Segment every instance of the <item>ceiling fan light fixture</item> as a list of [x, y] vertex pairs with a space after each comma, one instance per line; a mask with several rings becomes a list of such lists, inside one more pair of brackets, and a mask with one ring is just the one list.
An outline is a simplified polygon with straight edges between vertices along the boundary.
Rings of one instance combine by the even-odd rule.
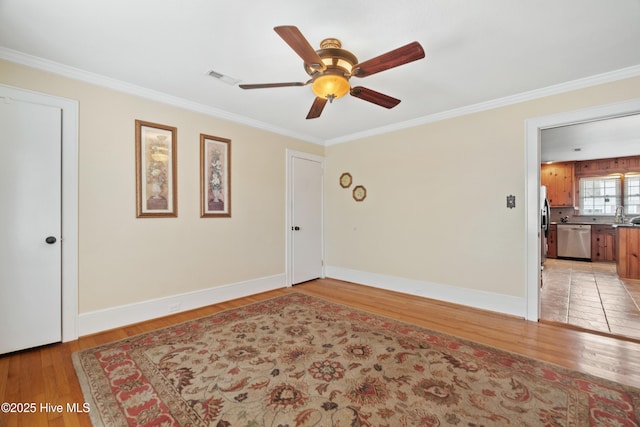
[[311, 88], [313, 92], [317, 97], [331, 101], [334, 99], [342, 97], [350, 92], [350, 85], [347, 78], [341, 74], [335, 73], [325, 73], [316, 77], [313, 81]]
[[283, 39], [302, 60], [305, 72], [312, 78], [305, 82], [246, 84], [238, 85], [243, 89], [252, 89], [311, 85], [312, 91], [316, 96], [306, 118], [313, 119], [320, 116], [327, 102], [344, 96], [348, 93], [354, 97], [380, 106], [389, 109], [399, 104], [400, 100], [376, 91], [359, 86], [351, 88], [349, 81], [351, 77], [361, 78], [409, 63], [425, 57], [425, 52], [421, 45], [416, 41], [360, 63], [354, 54], [342, 48], [340, 40], [333, 38], [328, 38], [321, 41], [319, 50], [314, 50], [307, 40], [297, 27], [290, 25], [273, 27], [275, 32]]

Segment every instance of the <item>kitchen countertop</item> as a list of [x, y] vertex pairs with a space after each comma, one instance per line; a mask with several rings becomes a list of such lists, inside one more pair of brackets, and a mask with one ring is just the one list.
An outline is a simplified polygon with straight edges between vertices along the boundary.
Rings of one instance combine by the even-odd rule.
[[607, 226], [620, 225], [622, 224], [606, 223], [599, 222], [577, 221], [569, 221], [567, 222], [552, 222], [549, 224], [566, 225], [600, 225]]
[[600, 222], [574, 221], [570, 221], [566, 222], [552, 222], [549, 224], [556, 225], [585, 225], [600, 226], [623, 227], [636, 228], [640, 228], [640, 224], [622, 223], [604, 223]]

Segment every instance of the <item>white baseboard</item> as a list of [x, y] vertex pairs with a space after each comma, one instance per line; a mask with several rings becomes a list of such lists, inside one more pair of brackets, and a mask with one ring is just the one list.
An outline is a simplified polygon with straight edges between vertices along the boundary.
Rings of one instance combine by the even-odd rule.
[[406, 294], [448, 302], [471, 307], [525, 318], [526, 312], [526, 299], [522, 298], [441, 284], [349, 269], [338, 267], [326, 266], [326, 277], [328, 277]]
[[285, 274], [271, 276], [255, 279], [167, 297], [145, 301], [79, 314], [79, 335], [83, 336], [136, 323], [153, 319], [218, 303], [267, 291], [286, 287], [286, 278]]
[[[79, 314], [79, 337], [157, 318], [267, 291], [286, 287], [286, 274], [280, 274], [196, 291]], [[526, 311], [525, 299], [506, 295], [486, 292], [446, 285], [337, 267], [326, 266], [326, 276], [337, 279], [421, 297], [429, 298], [520, 317], [525, 317]]]

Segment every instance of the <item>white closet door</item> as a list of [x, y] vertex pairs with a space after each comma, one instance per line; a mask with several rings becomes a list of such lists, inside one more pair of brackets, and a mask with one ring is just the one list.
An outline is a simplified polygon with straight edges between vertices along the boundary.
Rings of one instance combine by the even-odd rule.
[[295, 284], [322, 277], [322, 263], [323, 259], [322, 248], [322, 210], [323, 174], [322, 163], [312, 160], [294, 157], [292, 166], [293, 174], [293, 207], [292, 211], [293, 237], [292, 283]]
[[61, 341], [61, 212], [61, 125], [62, 113], [60, 108], [47, 106], [0, 97], [0, 191], [0, 354]]

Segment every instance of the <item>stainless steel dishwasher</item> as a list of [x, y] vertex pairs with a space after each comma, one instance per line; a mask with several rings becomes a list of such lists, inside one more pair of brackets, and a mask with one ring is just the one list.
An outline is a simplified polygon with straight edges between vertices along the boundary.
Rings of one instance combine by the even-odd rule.
[[591, 225], [575, 224], [557, 224], [557, 256], [560, 257], [591, 260]]

